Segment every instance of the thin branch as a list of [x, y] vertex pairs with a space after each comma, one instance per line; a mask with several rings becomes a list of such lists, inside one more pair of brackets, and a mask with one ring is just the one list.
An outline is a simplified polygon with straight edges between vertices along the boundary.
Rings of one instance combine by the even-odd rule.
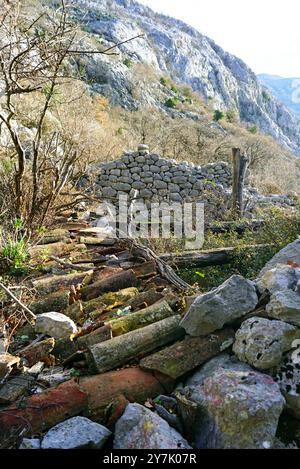
[[10, 289], [0, 282], [0, 288], [4, 290], [7, 294], [9, 296], [25, 311], [32, 317], [32, 319], [36, 320], [36, 315], [25, 305], [10, 291]]
[[108, 52], [124, 44], [139, 38], [144, 37], [144, 34], [140, 34], [138, 35], [133, 37], [126, 40], [120, 42], [108, 48], [101, 51], [97, 50], [87, 50], [89, 51], [81, 50], [68, 50], [67, 54], [85, 54], [83, 55], [92, 54], [105, 54], [110, 55]]
[[49, 259], [53, 260], [58, 263], [64, 267], [76, 270], [85, 271], [96, 270], [96, 267], [88, 267], [71, 263], [69, 262], [64, 261], [54, 256], [49, 256]]

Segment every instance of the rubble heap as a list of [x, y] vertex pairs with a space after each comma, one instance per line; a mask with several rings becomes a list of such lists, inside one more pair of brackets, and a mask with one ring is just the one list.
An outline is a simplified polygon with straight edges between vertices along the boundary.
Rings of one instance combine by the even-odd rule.
[[155, 259], [144, 258], [143, 251], [130, 241], [110, 239], [102, 231], [81, 220], [74, 221], [61, 217], [56, 228], [46, 234], [40, 244], [32, 248], [30, 264], [36, 269], [21, 285], [27, 291], [17, 303], [8, 296], [3, 304], [3, 316], [6, 327], [11, 326], [17, 311], [22, 311], [22, 317], [9, 340], [5, 333], [0, 341], [0, 444], [2, 448], [104, 448], [108, 445], [118, 448], [270, 448], [282, 445], [277, 438], [279, 420], [287, 411], [296, 418], [300, 419], [300, 365], [297, 360], [297, 347], [300, 336], [300, 240], [296, 241], [277, 254], [265, 267], [255, 283], [235, 274], [219, 287], [205, 294], [180, 290], [165, 277]]

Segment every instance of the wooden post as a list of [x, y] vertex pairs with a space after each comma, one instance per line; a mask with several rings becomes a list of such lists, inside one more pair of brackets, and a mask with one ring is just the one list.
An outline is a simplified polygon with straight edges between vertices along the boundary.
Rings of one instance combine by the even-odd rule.
[[232, 195], [232, 208], [237, 217], [243, 216], [244, 207], [243, 200], [243, 191], [244, 183], [249, 161], [246, 155], [241, 155], [241, 152], [239, 148], [232, 148], [233, 166], [233, 172]]

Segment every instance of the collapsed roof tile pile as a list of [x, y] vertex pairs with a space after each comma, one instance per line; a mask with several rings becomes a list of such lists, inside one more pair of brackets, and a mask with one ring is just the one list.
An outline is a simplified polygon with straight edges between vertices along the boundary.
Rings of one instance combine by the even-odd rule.
[[[275, 437], [281, 412], [286, 407], [299, 419], [300, 398], [296, 381], [300, 374], [287, 372], [290, 365], [294, 340], [300, 339], [297, 315], [300, 316], [299, 273], [300, 241], [296, 241], [279, 260], [263, 271], [258, 282], [252, 282], [235, 275], [212, 292], [189, 299], [190, 306], [186, 308], [183, 293], [161, 275], [155, 259], [145, 259], [135, 245], [127, 241], [107, 238], [99, 228], [93, 228], [86, 222], [60, 218], [58, 227], [46, 233], [40, 244], [31, 249], [31, 265], [40, 268], [21, 285], [29, 292], [21, 322], [11, 334], [8, 351], [3, 337], [0, 358], [0, 444], [2, 448], [101, 448], [111, 444], [116, 448], [269, 448], [280, 444]], [[7, 297], [3, 309], [4, 320], [11, 321], [11, 308], [21, 308]], [[286, 266], [292, 254], [294, 272], [288, 271], [290, 282], [286, 282]], [[277, 268], [277, 283], [272, 281], [272, 294], [269, 306], [268, 281], [274, 277]], [[288, 301], [293, 290], [293, 303]]]

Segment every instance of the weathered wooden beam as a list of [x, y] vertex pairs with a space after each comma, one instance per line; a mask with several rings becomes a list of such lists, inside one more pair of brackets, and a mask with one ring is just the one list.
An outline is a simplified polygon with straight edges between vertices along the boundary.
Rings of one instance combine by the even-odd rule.
[[256, 231], [260, 229], [264, 224], [264, 220], [255, 219], [253, 220], [245, 220], [240, 222], [236, 221], [227, 221], [216, 223], [212, 223], [207, 225], [206, 230], [216, 234], [220, 233], [224, 233], [232, 231], [236, 232], [241, 235], [247, 230], [251, 230]]
[[121, 335], [156, 322], [162, 320], [175, 314], [166, 301], [161, 301], [146, 308], [134, 313], [109, 321], [110, 326], [111, 325], [113, 337]]
[[91, 300], [105, 293], [110, 292], [114, 292], [126, 288], [133, 287], [137, 286], [138, 282], [137, 278], [132, 270], [126, 270], [94, 283], [83, 288], [81, 293], [84, 300]]
[[41, 361], [51, 353], [54, 348], [55, 344], [55, 339], [51, 338], [46, 339], [41, 341], [33, 344], [30, 344], [26, 347], [20, 350], [18, 353], [19, 356], [27, 361], [27, 365], [30, 367], [37, 363], [37, 362]]
[[80, 388], [88, 395], [88, 411], [87, 415], [91, 418], [104, 423], [108, 420], [112, 421], [111, 417], [114, 412], [114, 404], [120, 402], [120, 396], [123, 396], [124, 405], [123, 410], [126, 405], [126, 401], [133, 402], [144, 403], [147, 399], [156, 397], [156, 396], [170, 392], [174, 389], [174, 381], [168, 377], [163, 375], [154, 375], [139, 368], [133, 367], [79, 379]]
[[205, 267], [215, 265], [222, 265], [231, 262], [234, 256], [237, 251], [241, 252], [249, 250], [260, 250], [273, 245], [269, 244], [260, 244], [258, 245], [248, 245], [240, 247], [229, 247], [221, 248], [213, 250], [201, 251], [193, 251], [184, 253], [180, 255], [170, 253], [162, 254], [161, 253], [161, 257], [164, 261], [169, 263], [178, 267], [192, 266]]
[[178, 314], [142, 328], [114, 338], [108, 341], [89, 347], [88, 360], [92, 359], [96, 368], [100, 373], [114, 369], [128, 362], [133, 359], [138, 359], [141, 354], [144, 355], [175, 340], [177, 340], [184, 335], [184, 331], [179, 325], [181, 318]]
[[243, 214], [244, 209], [243, 198], [243, 191], [245, 178], [248, 167], [249, 161], [246, 155], [242, 155], [240, 148], [232, 148], [233, 168], [233, 173], [232, 196], [232, 207], [235, 214], [240, 218]]
[[154, 288], [149, 288], [151, 289], [141, 292], [128, 302], [128, 306], [131, 306], [132, 310], [135, 311], [139, 310], [146, 307], [150, 306], [164, 297], [163, 293], [159, 292]]
[[50, 294], [40, 298], [30, 303], [29, 307], [34, 314], [38, 314], [51, 311], [62, 312], [68, 307], [69, 303], [70, 292], [67, 289], [62, 291], [56, 291]]
[[234, 331], [230, 329], [225, 329], [205, 337], [189, 337], [145, 358], [140, 361], [140, 367], [148, 370], [157, 371], [171, 377], [171, 378], [176, 379], [184, 375], [190, 371], [204, 363], [211, 358], [230, 347], [234, 340]]
[[73, 285], [77, 285], [88, 282], [88, 280], [92, 278], [93, 270], [86, 272], [75, 273], [63, 275], [53, 275], [36, 279], [32, 281], [33, 287], [37, 290], [40, 295], [44, 294], [48, 294], [58, 290], [62, 290], [67, 288]]

